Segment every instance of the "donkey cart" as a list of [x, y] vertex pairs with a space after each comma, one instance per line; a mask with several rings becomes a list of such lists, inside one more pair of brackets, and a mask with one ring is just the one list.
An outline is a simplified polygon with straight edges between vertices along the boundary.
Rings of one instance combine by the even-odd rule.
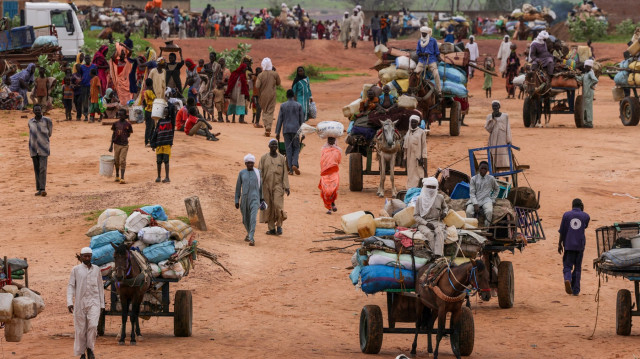
[[[407, 334], [416, 335], [415, 325], [417, 321], [416, 305], [422, 305], [413, 289], [395, 290], [388, 289], [386, 293], [387, 297], [387, 313], [388, 327], [384, 327], [382, 309], [376, 305], [365, 305], [361, 311], [359, 329], [360, 347], [362, 352], [366, 354], [378, 354], [382, 348], [383, 334]], [[469, 307], [463, 306], [461, 317], [461, 329], [459, 343], [460, 355], [468, 356], [473, 352], [475, 334], [473, 314]], [[396, 328], [396, 323], [412, 323], [415, 327]], [[419, 334], [430, 334], [426, 326], [421, 326], [418, 331]], [[444, 333], [450, 336], [452, 332], [452, 328], [445, 328]], [[428, 312], [424, 309], [423, 313]]]
[[[639, 249], [629, 248], [632, 238], [637, 237], [640, 230], [640, 223], [635, 222], [617, 223], [612, 226], [607, 226], [596, 229], [596, 235], [598, 258], [594, 260], [593, 265], [598, 275], [603, 275], [626, 278], [634, 283], [634, 295], [627, 289], [621, 289], [617, 292], [616, 307], [616, 335], [630, 336], [632, 324], [632, 317], [640, 315], [640, 262], [640, 256], [636, 255]], [[631, 303], [633, 298], [636, 304]], [[614, 250], [618, 253], [613, 254]]]
[[[179, 282], [179, 279], [153, 278], [150, 289], [146, 292], [141, 307], [139, 317], [146, 319], [153, 317], [173, 317], [174, 321], [174, 336], [179, 337], [190, 337], [192, 334], [192, 323], [193, 317], [192, 294], [190, 290], [177, 290], [174, 297], [174, 309], [172, 313], [170, 306], [170, 282]], [[110, 287], [110, 303], [100, 317], [97, 331], [99, 336], [103, 336], [105, 332], [105, 317], [108, 316], [122, 317], [121, 304], [116, 291], [116, 284], [110, 280], [105, 283], [105, 287]]]
[[[545, 118], [545, 126], [550, 122], [552, 114], [573, 114], [575, 123], [577, 128], [583, 127], [584, 123], [583, 99], [582, 95], [575, 96], [580, 87], [576, 79], [570, 78], [554, 77], [550, 85], [545, 85], [545, 75], [538, 71], [531, 71], [527, 73], [524, 86], [526, 94], [523, 105], [523, 123], [525, 127], [536, 127], [536, 125], [543, 125], [541, 121], [543, 114]], [[559, 97], [564, 94], [564, 98]]]

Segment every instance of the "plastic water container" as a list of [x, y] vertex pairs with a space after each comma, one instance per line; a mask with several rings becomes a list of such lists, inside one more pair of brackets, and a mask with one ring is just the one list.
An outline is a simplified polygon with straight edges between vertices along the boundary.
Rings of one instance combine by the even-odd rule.
[[362, 216], [358, 219], [357, 224], [357, 229], [358, 233], [361, 238], [367, 238], [375, 235], [376, 227], [375, 221], [372, 215], [367, 214], [367, 215]]
[[0, 293], [0, 321], [5, 322], [10, 321], [13, 316], [13, 310], [12, 301], [14, 297], [11, 293]]
[[454, 189], [451, 194], [450, 198], [453, 199], [466, 199], [470, 198], [470, 188], [468, 183], [464, 182], [459, 182], [454, 188]]
[[376, 227], [377, 228], [391, 229], [395, 229], [396, 225], [395, 221], [393, 218], [389, 217], [379, 217], [381, 218], [376, 218], [374, 219]]
[[5, 328], [5, 340], [8, 342], [20, 342], [24, 331], [24, 320], [17, 318], [15, 318], [10, 321], [6, 323]]
[[150, 116], [154, 119], [159, 119], [163, 117], [164, 115], [164, 111], [167, 106], [167, 102], [165, 100], [161, 99], [155, 99], [153, 103], [152, 111]]
[[450, 209], [448, 213], [446, 216], [443, 220], [443, 223], [448, 227], [452, 226], [456, 228], [461, 228], [464, 226], [465, 222], [465, 218], [455, 211], [451, 210]]
[[623, 100], [625, 96], [624, 89], [617, 87], [613, 87], [612, 90], [613, 100], [617, 102], [622, 101], [622, 98]]
[[640, 249], [640, 234], [630, 239], [632, 248], [636, 249]]
[[136, 122], [140, 123], [144, 121], [144, 110], [142, 106], [131, 106], [129, 109], [129, 120], [132, 122]]
[[345, 233], [350, 234], [354, 234], [358, 233], [358, 229], [357, 222], [358, 224], [358, 219], [366, 214], [364, 211], [358, 211], [341, 216], [341, 224], [343, 229]]
[[411, 206], [400, 211], [393, 216], [394, 220], [395, 220], [397, 225], [401, 227], [405, 227], [409, 228], [415, 224], [414, 214], [415, 210], [415, 207]]
[[114, 157], [110, 155], [102, 155], [100, 158], [100, 169], [99, 171], [102, 176], [110, 177], [113, 175], [114, 165]]

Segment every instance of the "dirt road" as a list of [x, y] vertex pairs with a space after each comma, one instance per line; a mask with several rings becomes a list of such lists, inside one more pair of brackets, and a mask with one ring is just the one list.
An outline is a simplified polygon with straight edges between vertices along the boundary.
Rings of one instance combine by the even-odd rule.
[[[143, 126], [135, 124], [129, 152], [126, 186], [98, 175], [99, 155], [106, 154], [111, 135], [108, 126], [64, 121], [62, 112], [53, 113], [54, 126], [46, 198], [36, 197], [31, 161], [28, 157], [27, 119], [31, 114], [4, 111], [0, 135], [0, 171], [5, 174], [0, 181], [0, 226], [5, 229], [0, 241], [5, 256], [29, 257], [31, 286], [43, 293], [47, 306], [20, 343], [2, 343], [3, 356], [14, 358], [64, 358], [72, 356], [74, 325], [65, 305], [67, 278], [79, 249], [89, 243], [84, 234], [92, 224], [85, 219], [87, 212], [126, 205], [162, 204], [171, 216], [185, 216], [183, 198], [197, 194], [201, 200], [209, 231], [197, 234], [202, 247], [220, 254], [220, 259], [234, 274], [230, 277], [201, 258], [192, 273], [172, 289], [192, 289], [194, 301], [193, 337], [173, 338], [172, 319], [155, 318], [141, 323], [144, 340], [135, 347], [118, 347], [114, 334], [120, 330], [119, 318], [107, 317], [106, 336], [98, 338], [96, 351], [100, 358], [165, 357], [217, 358], [222, 357], [267, 358], [298, 357], [337, 358], [361, 358], [358, 339], [359, 312], [364, 304], [386, 305], [384, 295], [367, 296], [350, 285], [347, 268], [355, 246], [343, 252], [311, 254], [309, 250], [325, 246], [311, 241], [322, 238], [330, 226], [339, 226], [340, 215], [362, 209], [378, 212], [385, 202], [376, 196], [377, 178], [365, 177], [365, 191], [355, 194], [348, 191], [348, 160], [343, 158], [337, 215], [326, 215], [318, 194], [320, 139], [310, 135], [300, 158], [302, 175], [290, 178], [291, 196], [284, 201], [288, 216], [282, 237], [265, 236], [266, 225], [258, 225], [256, 247], [246, 246], [240, 215], [233, 205], [233, 192], [238, 171], [243, 168], [242, 157], [249, 152], [259, 156], [267, 152], [267, 137], [249, 125], [214, 124], [214, 131], [223, 133], [217, 143], [176, 133], [171, 162], [171, 184], [155, 184], [155, 154], [143, 146]], [[630, 281], [610, 280], [601, 287], [599, 320], [594, 339], [589, 340], [596, 316], [595, 295], [599, 284], [590, 262], [595, 256], [594, 228], [617, 221], [637, 221], [640, 216], [637, 160], [640, 154], [637, 145], [638, 127], [623, 127], [618, 117], [618, 104], [611, 99], [612, 80], [602, 78], [596, 92], [594, 129], [575, 129], [572, 115], [553, 116], [549, 128], [531, 129], [522, 127], [522, 100], [507, 100], [502, 78], [494, 79], [493, 99], [501, 99], [503, 111], [510, 115], [514, 144], [522, 149], [517, 155], [520, 162], [531, 166], [526, 178], [534, 189], [541, 192], [541, 211], [547, 241], [527, 247], [522, 253], [503, 255], [503, 259], [515, 262], [515, 308], [500, 310], [495, 299], [486, 303], [473, 301], [476, 334], [473, 358], [627, 358], [640, 355], [640, 330], [635, 326], [630, 337], [615, 336], [615, 295], [619, 288], [632, 288]], [[319, 120], [343, 120], [341, 108], [359, 96], [363, 83], [375, 81], [376, 73], [368, 69], [375, 61], [371, 43], [361, 43], [357, 50], [345, 50], [335, 41], [309, 41], [303, 52], [295, 40], [250, 41], [255, 62], [268, 55], [283, 78], [301, 64], [328, 64], [370, 74], [312, 85], [313, 96], [318, 105]], [[485, 146], [489, 137], [483, 127], [492, 99], [485, 99], [481, 75], [471, 80], [471, 111], [459, 138], [448, 137], [448, 126], [434, 126], [429, 137], [429, 173], [466, 156], [467, 148]], [[579, 297], [565, 295], [562, 281], [561, 257], [557, 253], [557, 229], [562, 215], [575, 197], [581, 197], [592, 219], [583, 264], [582, 291]], [[205, 58], [209, 44], [218, 50], [235, 46], [236, 39], [176, 41], [184, 48], [184, 57]], [[410, 349], [411, 336], [386, 335], [380, 358], [391, 358]], [[595, 44], [596, 53], [621, 54], [625, 46]], [[480, 41], [480, 53], [496, 54], [499, 42]], [[444, 339], [441, 351], [443, 359], [452, 357], [448, 339]], [[420, 338], [418, 358], [426, 357], [426, 338]], [[468, 171], [465, 160], [453, 168]], [[406, 178], [398, 178], [397, 186], [403, 190]], [[398, 46], [415, 47], [413, 41]]]

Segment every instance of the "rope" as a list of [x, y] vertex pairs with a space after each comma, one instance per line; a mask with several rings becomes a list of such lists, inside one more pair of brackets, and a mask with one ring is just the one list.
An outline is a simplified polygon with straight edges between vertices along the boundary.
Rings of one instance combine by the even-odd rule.
[[597, 323], [599, 315], [600, 290], [601, 286], [601, 281], [602, 275], [601, 272], [598, 276], [598, 288], [596, 293], [594, 299], [597, 304], [596, 312], [596, 316], [595, 320], [594, 327], [592, 334], [588, 337], [589, 340], [593, 340], [597, 326]]

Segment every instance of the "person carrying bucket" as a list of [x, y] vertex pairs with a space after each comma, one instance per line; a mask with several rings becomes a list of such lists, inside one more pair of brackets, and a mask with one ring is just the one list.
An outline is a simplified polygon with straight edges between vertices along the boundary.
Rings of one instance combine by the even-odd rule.
[[125, 185], [124, 173], [125, 175], [126, 160], [128, 149], [128, 140], [133, 131], [131, 125], [127, 120], [127, 112], [124, 108], [120, 108], [117, 113], [119, 120], [114, 123], [111, 128], [112, 132], [111, 144], [109, 148], [109, 152], [113, 152], [115, 150], [114, 154], [115, 176], [116, 174], [115, 181]]

